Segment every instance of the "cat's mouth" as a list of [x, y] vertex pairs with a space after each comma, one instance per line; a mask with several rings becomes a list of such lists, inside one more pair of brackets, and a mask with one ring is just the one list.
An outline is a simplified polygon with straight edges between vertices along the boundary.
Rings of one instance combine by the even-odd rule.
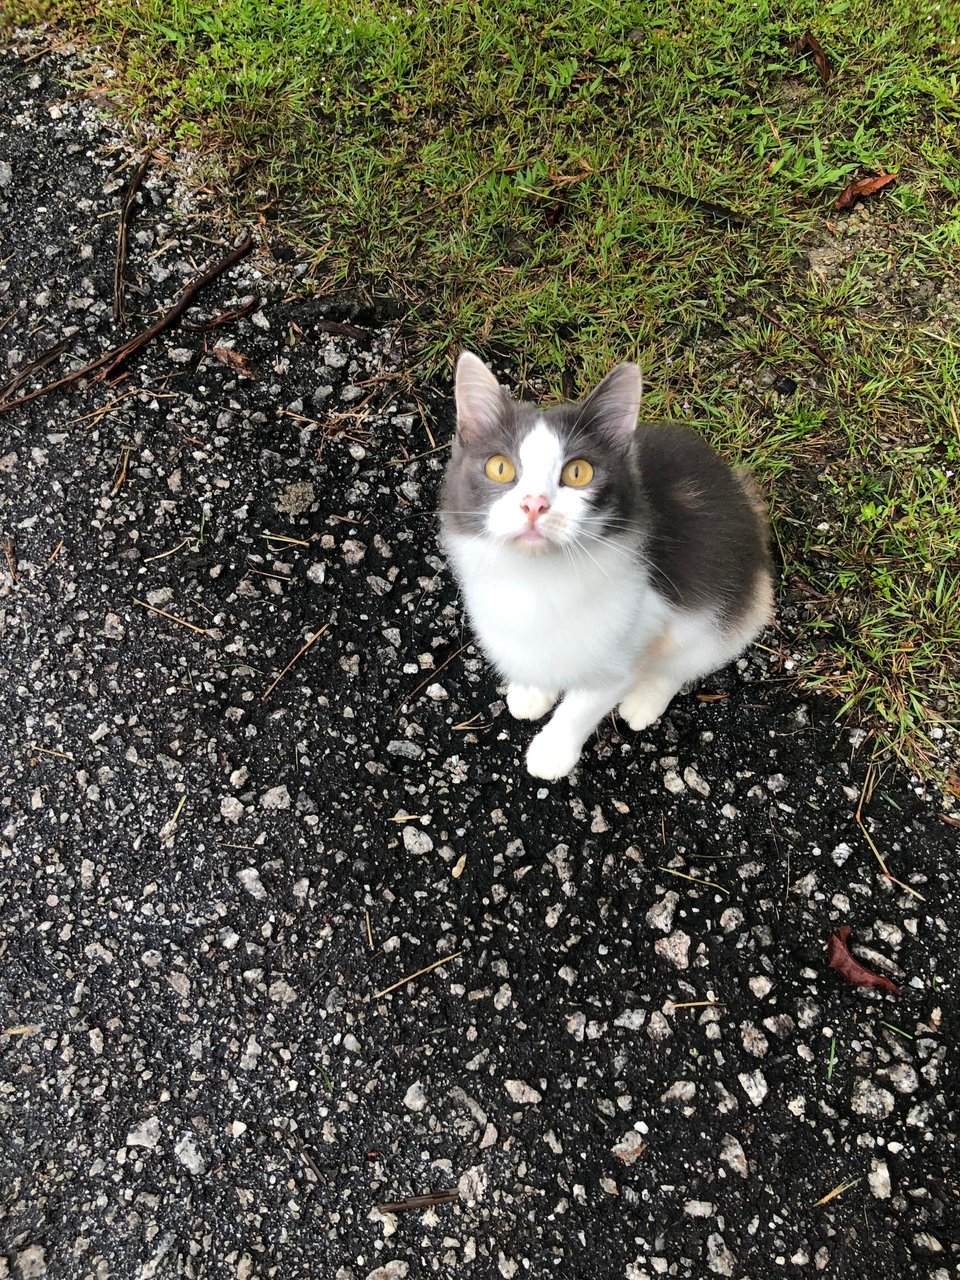
[[512, 539], [513, 545], [519, 550], [529, 555], [535, 555], [540, 554], [552, 548], [553, 542], [544, 531], [535, 526], [528, 526]]

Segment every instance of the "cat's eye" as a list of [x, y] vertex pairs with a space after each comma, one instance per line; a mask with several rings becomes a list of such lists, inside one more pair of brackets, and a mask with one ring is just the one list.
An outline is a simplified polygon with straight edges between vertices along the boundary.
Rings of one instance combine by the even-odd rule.
[[592, 465], [584, 459], [574, 459], [565, 464], [561, 476], [561, 482], [565, 485], [571, 487], [583, 487], [590, 483], [594, 474]]
[[512, 462], [506, 457], [502, 455], [493, 455], [487, 461], [484, 469], [486, 477], [495, 483], [508, 484], [516, 478], [516, 470]]

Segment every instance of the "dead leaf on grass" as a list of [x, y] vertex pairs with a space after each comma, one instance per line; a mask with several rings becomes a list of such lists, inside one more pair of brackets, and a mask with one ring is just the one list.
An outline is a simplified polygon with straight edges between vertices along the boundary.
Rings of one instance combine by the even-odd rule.
[[828, 962], [848, 983], [866, 988], [883, 988], [898, 996], [902, 994], [899, 988], [888, 978], [875, 973], [859, 962], [850, 952], [848, 940], [852, 931], [850, 926], [844, 925], [829, 937], [827, 944]]
[[801, 54], [807, 52], [812, 54], [822, 82], [827, 84], [832, 74], [832, 67], [828, 58], [818, 39], [808, 29], [796, 44], [796, 51]]
[[876, 177], [860, 179], [851, 182], [836, 200], [834, 207], [838, 209], [848, 208], [858, 200], [871, 195], [889, 184], [897, 177], [897, 173], [884, 173]]

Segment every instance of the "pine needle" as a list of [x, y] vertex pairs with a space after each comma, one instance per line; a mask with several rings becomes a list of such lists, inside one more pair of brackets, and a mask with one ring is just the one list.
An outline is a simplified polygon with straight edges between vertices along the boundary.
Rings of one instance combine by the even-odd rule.
[[389, 986], [375, 993], [375, 998], [379, 998], [407, 984], [441, 966], [459, 957], [463, 954], [462, 950], [448, 956], [444, 956], [421, 969], [403, 978]]
[[685, 873], [658, 864], [655, 868], [664, 872], [686, 880], [696, 884], [712, 887], [729, 896], [730, 890], [719, 884], [710, 880], [698, 877], [694, 877]]
[[818, 1207], [823, 1205], [842, 1194], [863, 1180], [862, 1176], [850, 1180], [837, 1186], [815, 1203], [813, 1207]]

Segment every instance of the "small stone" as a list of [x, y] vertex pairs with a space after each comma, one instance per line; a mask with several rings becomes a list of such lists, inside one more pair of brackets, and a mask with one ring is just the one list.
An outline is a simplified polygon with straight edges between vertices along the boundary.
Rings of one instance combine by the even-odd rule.
[[907, 1063], [898, 1063], [880, 1073], [888, 1079], [898, 1093], [909, 1094], [915, 1092], [919, 1085], [919, 1078], [915, 1069]]
[[16, 1267], [22, 1280], [36, 1280], [47, 1275], [47, 1267], [44, 1247], [37, 1245], [30, 1245], [16, 1255]]
[[871, 1192], [875, 1198], [884, 1199], [891, 1198], [891, 1181], [888, 1167], [885, 1161], [873, 1159], [868, 1176], [868, 1181]]
[[404, 846], [408, 853], [415, 855], [421, 855], [429, 853], [434, 849], [434, 843], [431, 837], [426, 831], [408, 824], [402, 831], [402, 838]]
[[630, 1030], [640, 1030], [643, 1026], [646, 1019], [646, 1011], [642, 1009], [627, 1009], [614, 1020], [614, 1025], [620, 1027]]
[[830, 855], [832, 859], [838, 867], [842, 867], [851, 855], [852, 851], [851, 847], [846, 843], [842, 842], [833, 849]]
[[403, 740], [391, 740], [387, 746], [387, 752], [392, 755], [414, 760], [420, 759], [424, 754], [424, 749], [414, 742]]
[[769, 1043], [761, 1031], [751, 1022], [746, 1021], [741, 1024], [741, 1032], [744, 1048], [754, 1056], [764, 1056], [768, 1053]]
[[401, 1260], [392, 1260], [367, 1273], [366, 1280], [402, 1280], [409, 1275], [409, 1263]]
[[789, 784], [787, 780], [782, 773], [777, 773], [767, 778], [767, 787], [772, 793], [777, 794], [786, 790]]
[[677, 930], [665, 938], [657, 939], [654, 944], [654, 950], [663, 958], [680, 970], [688, 969], [689, 963], [689, 951], [691, 943], [691, 937], [681, 930]]
[[243, 804], [235, 797], [231, 796], [221, 797], [220, 804], [220, 814], [229, 821], [235, 824], [241, 820], [245, 811]]
[[514, 1102], [525, 1104], [539, 1104], [542, 1100], [542, 1095], [522, 1080], [508, 1080], [503, 1083], [507, 1093]]
[[140, 1123], [128, 1132], [125, 1142], [128, 1147], [140, 1147], [148, 1149], [156, 1148], [160, 1135], [161, 1129], [159, 1117], [153, 1116]]
[[417, 1112], [422, 1112], [427, 1105], [428, 1101], [421, 1084], [418, 1080], [410, 1086], [404, 1096], [403, 1102], [408, 1109]]
[[364, 544], [356, 540], [348, 539], [342, 545], [343, 557], [348, 565], [354, 565], [360, 563], [364, 558], [366, 554], [366, 548]]
[[252, 867], [247, 867], [237, 873], [237, 877], [244, 889], [254, 898], [261, 901], [266, 899], [267, 894], [257, 869]]
[[261, 799], [261, 803], [264, 808], [270, 810], [285, 810], [290, 807], [291, 801], [288, 789], [285, 785], [279, 785], [265, 792]]
[[928, 1253], [939, 1253], [943, 1251], [943, 1247], [940, 1241], [930, 1233], [926, 1232], [919, 1232], [913, 1238], [914, 1244], [920, 1249]]
[[484, 1198], [488, 1184], [488, 1175], [483, 1165], [478, 1165], [469, 1168], [459, 1177], [457, 1190], [461, 1200], [468, 1205], [476, 1204]]
[[4, 161], [0, 161], [0, 190], [5, 190], [10, 186], [13, 180], [13, 172], [10, 164]]
[[670, 1038], [673, 1033], [668, 1021], [664, 1014], [658, 1010], [654, 1010], [650, 1015], [646, 1035], [655, 1042], [660, 1043]]
[[693, 791], [705, 797], [710, 795], [710, 786], [700, 775], [695, 769], [691, 767], [684, 768], [683, 779], [687, 786]]
[[862, 1078], [855, 1081], [851, 1101], [851, 1108], [854, 1113], [874, 1120], [882, 1119], [891, 1114], [895, 1104], [894, 1096], [887, 1090], [877, 1087], [872, 1081]]
[[196, 1135], [187, 1129], [180, 1137], [174, 1147], [175, 1154], [180, 1163], [194, 1176], [200, 1175], [205, 1171], [206, 1163], [204, 1158], [197, 1145]]
[[664, 776], [663, 782], [666, 789], [673, 794], [679, 794], [685, 790], [685, 784], [675, 770], [668, 770]]
[[715, 1205], [710, 1202], [701, 1200], [691, 1199], [684, 1202], [684, 1211], [688, 1216], [705, 1218], [713, 1215], [715, 1211]]
[[611, 1149], [613, 1156], [627, 1166], [632, 1166], [642, 1155], [646, 1148], [646, 1144], [641, 1136], [636, 1132], [632, 1130], [627, 1132], [621, 1140]]
[[667, 933], [671, 930], [676, 907], [679, 901], [679, 894], [673, 891], [668, 891], [662, 900], [649, 909], [645, 918], [648, 925], [661, 931]]
[[710, 1270], [716, 1274], [724, 1276], [733, 1276], [736, 1268], [736, 1259], [726, 1245], [719, 1233], [711, 1233], [707, 1238], [706, 1246], [707, 1264]]
[[125, 629], [121, 620], [117, 614], [108, 612], [105, 616], [104, 623], [104, 633], [107, 638], [112, 639], [122, 639], [125, 634]]
[[725, 933], [730, 933], [744, 924], [744, 916], [738, 908], [730, 907], [724, 910], [720, 917], [720, 924]]
[[680, 1080], [671, 1085], [661, 1096], [662, 1101], [677, 1101], [685, 1103], [689, 1103], [693, 1101], [696, 1095], [696, 1085], [694, 1081]]
[[768, 1092], [768, 1087], [763, 1073], [758, 1070], [748, 1073], [739, 1073], [738, 1078], [741, 1085], [751, 1102], [757, 1107], [761, 1106]]
[[308, 580], [315, 585], [323, 585], [325, 578], [325, 562], [315, 562], [308, 567], [306, 575]]
[[248, 1040], [240, 1060], [240, 1068], [246, 1070], [252, 1070], [256, 1065], [258, 1060], [262, 1053], [262, 1047], [257, 1040], [255, 1035], [251, 1034]]
[[748, 1177], [748, 1166], [744, 1150], [740, 1142], [733, 1135], [725, 1134], [721, 1143], [720, 1154], [720, 1159], [743, 1178]]
[[174, 971], [168, 975], [168, 981], [170, 985], [181, 997], [185, 999], [189, 997], [191, 986], [190, 981], [187, 975], [180, 971]]
[[278, 978], [271, 983], [268, 992], [271, 1000], [278, 1003], [289, 1004], [296, 1002], [298, 998], [296, 991], [282, 978]]
[[485, 1127], [479, 1143], [479, 1149], [483, 1150], [495, 1145], [498, 1139], [498, 1131], [492, 1123], [487, 1123]]
[[749, 985], [752, 992], [757, 999], [763, 999], [768, 995], [772, 987], [772, 982], [767, 978], [763, 976], [757, 976], [749, 979]]

